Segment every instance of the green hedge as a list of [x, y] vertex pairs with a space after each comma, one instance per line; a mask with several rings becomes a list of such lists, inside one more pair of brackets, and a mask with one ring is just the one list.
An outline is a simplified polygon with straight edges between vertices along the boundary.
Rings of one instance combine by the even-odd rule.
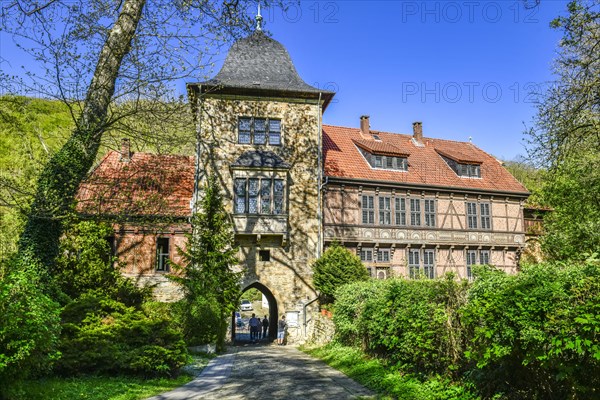
[[600, 397], [600, 269], [598, 260], [591, 259], [583, 265], [543, 264], [527, 266], [517, 275], [509, 275], [489, 267], [476, 267], [476, 280], [471, 284], [448, 276], [433, 280], [414, 280], [398, 279], [352, 283], [337, 291], [334, 317], [337, 339], [344, 344], [362, 347], [367, 353], [381, 358], [402, 371], [430, 376], [440, 374], [474, 383], [484, 398], [495, 397], [509, 399], [559, 399], [568, 398], [591, 399]]
[[88, 294], [66, 306], [62, 312], [63, 326], [60, 349], [62, 356], [57, 365], [56, 371], [63, 375], [97, 374], [111, 375], [124, 374], [148, 377], [172, 376], [185, 364], [188, 358], [186, 346], [180, 333], [171, 328], [168, 320], [160, 318], [150, 318], [142, 312], [117, 301]]

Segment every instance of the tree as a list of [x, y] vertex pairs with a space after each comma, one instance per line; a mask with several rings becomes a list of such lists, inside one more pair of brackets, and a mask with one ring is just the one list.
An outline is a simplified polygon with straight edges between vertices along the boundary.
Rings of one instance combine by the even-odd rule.
[[545, 220], [546, 235], [542, 239], [543, 250], [551, 257], [561, 259], [573, 258], [584, 259], [586, 254], [600, 251], [600, 146], [600, 0], [574, 1], [568, 4], [569, 15], [553, 21], [552, 26], [563, 31], [559, 54], [554, 69], [558, 79], [543, 96], [539, 105], [536, 126], [528, 132], [529, 146], [529, 155], [548, 170], [541, 192], [541, 201], [555, 209]]
[[354, 282], [368, 280], [369, 274], [359, 258], [343, 247], [335, 243], [329, 247], [319, 259], [315, 261], [312, 267], [314, 273], [313, 278], [313, 282], [320, 295], [322, 304], [329, 304], [334, 302], [336, 290], [343, 285]]
[[[214, 325], [217, 351], [223, 351], [227, 329], [228, 319], [237, 307], [237, 302], [241, 294], [240, 282], [242, 274], [233, 270], [234, 266], [238, 263], [236, 256], [237, 249], [234, 243], [234, 236], [229, 214], [225, 210], [217, 179], [214, 175], [209, 175], [203, 191], [203, 197], [200, 202], [199, 208], [192, 218], [192, 233], [187, 237], [186, 248], [181, 250], [186, 263], [182, 266], [176, 266], [177, 273], [171, 277], [182, 285], [188, 310], [192, 310], [199, 305], [208, 314], [214, 312]], [[208, 321], [198, 321], [206, 327]], [[191, 315], [192, 321], [195, 316]]]
[[[70, 108], [75, 124], [72, 134], [63, 147], [53, 155], [39, 176], [35, 196], [19, 245], [19, 254], [25, 264], [37, 264], [42, 271], [52, 271], [53, 261], [58, 253], [58, 240], [62, 232], [62, 219], [70, 212], [78, 186], [93, 164], [104, 132], [112, 125], [136, 120], [130, 116], [146, 112], [160, 112], [161, 99], [169, 98], [174, 80], [195, 76], [201, 69], [203, 60], [222, 43], [230, 38], [238, 37], [251, 26], [251, 20], [246, 13], [246, 5], [255, 3], [248, 0], [236, 2], [155, 0], [147, 6], [145, 0], [103, 1], [76, 1], [48, 0], [44, 2], [18, 0], [2, 5], [1, 30], [10, 33], [35, 60], [47, 62], [42, 74], [31, 73], [21, 82], [22, 87], [39, 92], [35, 94], [62, 99]], [[115, 107], [126, 102], [128, 107]]]

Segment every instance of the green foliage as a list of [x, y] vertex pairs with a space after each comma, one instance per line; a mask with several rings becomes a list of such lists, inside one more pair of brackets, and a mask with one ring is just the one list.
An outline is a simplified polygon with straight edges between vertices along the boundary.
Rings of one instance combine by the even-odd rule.
[[562, 16], [553, 21], [552, 26], [562, 31], [563, 35], [554, 68], [557, 79], [541, 98], [535, 127], [528, 132], [529, 145], [529, 155], [547, 168], [548, 172], [544, 177], [544, 184], [541, 189], [541, 201], [554, 209], [544, 220], [546, 233], [541, 242], [544, 251], [549, 258], [559, 260], [582, 260], [589, 254], [600, 252], [600, 140], [600, 119], [598, 95], [600, 88], [600, 59], [597, 55], [600, 44], [600, 0], [581, 0], [568, 3], [568, 16]]
[[332, 303], [335, 299], [335, 291], [341, 286], [348, 283], [367, 280], [369, 276], [367, 271], [359, 258], [343, 247], [335, 243], [329, 247], [319, 259], [315, 261], [312, 267], [314, 273], [313, 280], [315, 287], [320, 294], [322, 304]]
[[12, 261], [0, 263], [0, 388], [4, 387], [7, 382], [46, 372], [50, 369], [52, 362], [61, 354], [56, 351], [56, 346], [60, 330], [59, 321], [59, 306], [41, 291], [39, 287], [39, 281], [36, 270]]
[[229, 215], [224, 208], [222, 196], [219, 191], [219, 184], [212, 174], [204, 187], [203, 196], [200, 202], [200, 212], [196, 212], [192, 219], [193, 232], [188, 236], [185, 250], [180, 249], [186, 264], [182, 266], [175, 266], [176, 272], [171, 278], [182, 285], [185, 297], [181, 306], [187, 341], [216, 338], [217, 351], [224, 351], [228, 319], [237, 308], [241, 290], [239, 284], [241, 275], [232, 269], [238, 262], [236, 255], [237, 250], [234, 244], [234, 237]]
[[148, 380], [134, 377], [100, 377], [50, 378], [33, 381], [25, 381], [12, 385], [7, 389], [6, 398], [13, 400], [22, 400], [41, 399], [64, 400], [82, 399], [89, 400], [141, 400], [173, 389], [190, 381], [191, 377], [186, 374], [172, 379], [162, 378]]
[[91, 221], [82, 221], [75, 224], [66, 231], [60, 243], [60, 254], [56, 262], [56, 275], [54, 279], [60, 289], [73, 300], [88, 292], [93, 292], [104, 295], [127, 304], [139, 306], [150, 294], [150, 289], [141, 289], [136, 287], [133, 281], [122, 276], [116, 258], [111, 253], [111, 248], [107, 239], [113, 236], [113, 230], [108, 224]]
[[553, 211], [544, 218], [544, 225], [546, 233], [541, 239], [542, 247], [546, 255], [551, 259], [564, 260], [572, 259], [581, 260], [592, 253], [600, 251], [600, 154], [583, 151], [578, 154], [576, 159], [566, 160], [547, 177], [543, 190], [544, 201], [552, 206]]
[[489, 268], [476, 270], [477, 278], [469, 295], [469, 304], [462, 310], [464, 324], [469, 327], [471, 340], [465, 355], [477, 365], [471, 376], [484, 389], [487, 396], [500, 391], [512, 398], [570, 398], [591, 399], [597, 396], [596, 390], [600, 385], [600, 301], [600, 267], [597, 260], [590, 260], [584, 265], [541, 264], [523, 267], [523, 272], [513, 277]]
[[56, 372], [69, 376], [83, 374], [102, 374], [106, 375], [123, 374], [150, 377], [174, 375], [187, 361], [187, 349], [181, 335], [171, 327], [169, 320], [149, 318], [142, 312], [117, 301], [104, 297], [91, 294], [85, 294], [75, 301], [67, 305], [62, 312], [63, 326], [60, 348], [62, 356], [56, 367]]
[[355, 348], [342, 345], [334, 342], [323, 347], [303, 350], [309, 354], [321, 359], [331, 366], [341, 371], [348, 376], [387, 399], [420, 400], [472, 400], [479, 399], [467, 385], [455, 382], [443, 377], [434, 376], [422, 381], [413, 375], [398, 373], [395, 368], [391, 368], [385, 361], [379, 358], [372, 358]]
[[362, 348], [369, 356], [376, 356], [401, 373], [418, 374], [422, 377], [440, 376], [473, 383], [484, 398], [520, 399], [572, 398], [595, 399], [600, 384], [600, 260], [593, 257], [582, 263], [549, 263], [523, 266], [520, 274], [510, 275], [488, 266], [475, 267], [476, 278], [472, 284], [456, 281], [453, 276], [432, 280], [414, 280], [396, 279], [355, 283], [341, 287], [336, 295], [334, 320], [337, 340], [344, 344]]
[[395, 279], [384, 281], [368, 281], [345, 286], [338, 291], [334, 321], [336, 325], [336, 334], [343, 343], [356, 344], [359, 339], [367, 353], [384, 355], [391, 362], [408, 371], [423, 373], [442, 373], [455, 367], [460, 361], [463, 342], [462, 329], [457, 312], [466, 299], [466, 286], [462, 283], [455, 281], [452, 274], [442, 279], [430, 280], [415, 280]]
[[22, 230], [23, 222], [23, 216], [28, 212], [30, 200], [34, 192], [36, 179], [44, 164], [53, 152], [64, 143], [73, 124], [67, 106], [60, 102], [16, 96], [0, 96], [0, 163], [2, 170], [0, 177], [0, 259], [6, 259], [12, 253], [16, 251], [17, 239]]

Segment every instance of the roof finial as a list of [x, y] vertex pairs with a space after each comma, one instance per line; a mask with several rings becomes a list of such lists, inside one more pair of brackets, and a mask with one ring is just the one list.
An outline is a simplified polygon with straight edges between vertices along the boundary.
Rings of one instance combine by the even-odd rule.
[[256, 29], [258, 32], [262, 31], [262, 26], [261, 26], [263, 18], [261, 15], [260, 0], [258, 3], [258, 12], [255, 18], [256, 22], [257, 22]]
[[472, 136], [469, 136], [468, 141], [469, 139], [469, 143], [472, 143]]

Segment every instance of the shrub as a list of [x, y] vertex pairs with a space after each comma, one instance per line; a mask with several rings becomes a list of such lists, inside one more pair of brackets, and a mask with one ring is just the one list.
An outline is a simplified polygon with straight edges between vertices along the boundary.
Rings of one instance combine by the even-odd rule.
[[476, 364], [470, 375], [482, 389], [485, 396], [501, 392], [512, 398], [598, 398], [597, 389], [600, 385], [600, 306], [598, 295], [600, 286], [600, 269], [596, 260], [583, 265], [543, 264], [524, 266], [520, 274], [513, 276], [488, 268], [477, 269], [477, 278], [470, 293], [470, 301], [463, 311], [464, 321], [468, 326], [472, 338], [466, 356]]
[[53, 362], [60, 354], [55, 350], [60, 330], [59, 321], [59, 305], [42, 292], [35, 268], [19, 265], [15, 262], [9, 261], [0, 266], [0, 388], [16, 378], [23, 378], [49, 370]]
[[150, 318], [140, 311], [115, 300], [87, 293], [65, 307], [62, 314], [63, 322], [63, 332], [60, 348], [63, 356], [57, 365], [57, 371], [62, 374], [73, 375], [90, 373], [99, 374], [125, 374], [149, 377], [174, 375], [187, 361], [187, 350], [181, 335], [171, 327], [168, 320], [160, 318]]
[[466, 296], [466, 284], [455, 281], [453, 275], [444, 278], [435, 280], [416, 280], [394, 279], [383, 281], [372, 281], [344, 286], [337, 292], [336, 311], [334, 318], [337, 336], [343, 343], [356, 345], [359, 341], [367, 352], [384, 357], [405, 370], [423, 373], [444, 373], [460, 362], [462, 346], [462, 327], [458, 318], [458, 309], [464, 303]]
[[60, 255], [56, 261], [55, 281], [62, 291], [73, 300], [85, 293], [94, 292], [101, 296], [105, 295], [131, 306], [138, 306], [149, 297], [150, 289], [142, 289], [137, 287], [133, 281], [122, 276], [116, 257], [111, 256], [111, 249], [107, 237], [112, 236], [113, 230], [108, 224], [91, 221], [81, 221], [70, 227], [66, 232], [60, 243]]
[[343, 247], [336, 243], [330, 246], [319, 259], [315, 261], [312, 267], [314, 272], [313, 281], [315, 287], [320, 293], [322, 304], [331, 303], [335, 300], [335, 291], [341, 286], [352, 282], [368, 280], [369, 276], [367, 271], [359, 258]]

